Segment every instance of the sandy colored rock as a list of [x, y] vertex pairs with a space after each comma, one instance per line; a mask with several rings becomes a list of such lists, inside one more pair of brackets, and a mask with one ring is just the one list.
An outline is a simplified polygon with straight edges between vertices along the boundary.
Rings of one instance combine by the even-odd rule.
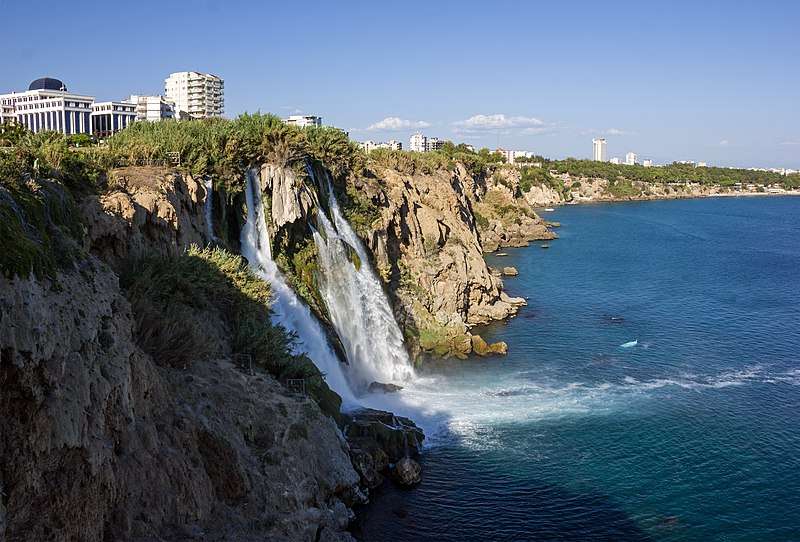
[[505, 342], [501, 341], [495, 343], [489, 344], [479, 335], [473, 334], [471, 338], [473, 352], [477, 355], [481, 356], [494, 355], [503, 355], [507, 354], [507, 345]]
[[508, 266], [503, 268], [502, 273], [505, 276], [515, 276], [519, 275], [519, 274], [518, 270], [514, 267], [512, 266]]
[[[502, 281], [485, 263], [483, 253], [502, 244], [527, 244], [529, 239], [552, 236], [542, 221], [521, 201], [526, 210], [524, 223], [511, 229], [498, 220], [488, 231], [479, 226], [476, 210], [492, 190], [499, 191], [497, 187], [488, 187], [486, 179], [474, 177], [460, 165], [452, 171], [441, 170], [425, 174], [405, 174], [389, 168], [377, 168], [371, 177], [350, 180], [355, 190], [377, 206], [380, 216], [367, 231], [360, 234], [375, 257], [375, 264], [386, 281], [398, 320], [410, 339], [412, 353], [424, 351], [443, 356], [465, 357], [472, 349], [468, 329], [473, 326], [515, 315], [518, 305], [502, 300]], [[483, 234], [502, 229], [502, 234]], [[502, 197], [514, 198], [507, 190]]]
[[88, 237], [93, 252], [112, 267], [118, 269], [134, 257], [160, 255], [177, 255], [193, 243], [202, 246], [209, 242], [203, 209], [207, 195], [203, 185], [190, 176], [165, 168], [143, 167], [130, 167], [111, 171], [110, 175], [112, 182], [109, 191], [101, 195], [89, 195], [80, 204], [88, 230]]

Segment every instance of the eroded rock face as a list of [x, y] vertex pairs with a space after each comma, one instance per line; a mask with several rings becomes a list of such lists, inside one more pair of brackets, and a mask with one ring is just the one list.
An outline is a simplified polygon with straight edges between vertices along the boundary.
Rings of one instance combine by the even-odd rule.
[[113, 181], [111, 189], [103, 195], [86, 197], [80, 205], [88, 228], [88, 236], [93, 252], [115, 269], [119, 269], [129, 258], [149, 255], [176, 255], [192, 244], [203, 245], [210, 242], [203, 207], [208, 196], [204, 185], [191, 177], [166, 168], [148, 167], [131, 167], [115, 170], [110, 174]]
[[345, 424], [344, 433], [349, 444], [351, 457], [356, 470], [359, 474], [362, 484], [369, 488], [374, 488], [382, 484], [392, 465], [406, 458], [415, 457], [419, 455], [424, 436], [423, 432], [410, 420], [388, 412], [371, 409], [360, 409], [349, 414], [350, 420]]
[[186, 370], [158, 367], [133, 343], [131, 308], [118, 289], [116, 275], [92, 257], [75, 270], [59, 274], [55, 282], [0, 278], [0, 479], [4, 493], [0, 518], [7, 540], [223, 540], [317, 540], [321, 531], [331, 540], [350, 540], [342, 530], [351, 518], [348, 506], [361, 498], [345, 440], [332, 421], [312, 400], [285, 395], [284, 388], [267, 375], [246, 376], [227, 361], [197, 362]]
[[378, 271], [388, 283], [398, 319], [410, 339], [412, 354], [416, 354], [421, 350], [445, 356], [466, 356], [472, 349], [469, 330], [474, 325], [505, 318], [516, 312], [517, 307], [501, 298], [502, 282], [488, 268], [483, 257], [483, 238], [474, 211], [486, 195], [485, 181], [473, 178], [464, 168], [458, 167], [453, 171], [441, 170], [431, 174], [406, 175], [390, 169], [376, 170], [373, 177], [353, 180], [356, 190], [368, 197], [380, 209], [380, 217], [363, 237], [374, 255]]
[[474, 203], [474, 212], [483, 218], [480, 230], [482, 247], [485, 252], [493, 252], [503, 247], [527, 247], [530, 241], [556, 238], [555, 234], [548, 229], [546, 222], [536, 215], [526, 195], [522, 193], [519, 186], [520, 172], [514, 167], [504, 167], [496, 171], [486, 183], [486, 190], [479, 200]]
[[541, 207], [561, 204], [564, 203], [564, 199], [561, 193], [549, 186], [543, 185], [533, 185], [524, 195], [525, 200], [533, 207]]
[[261, 168], [261, 179], [263, 192], [271, 194], [270, 211], [270, 225], [274, 231], [282, 228], [288, 224], [293, 224], [299, 220], [308, 221], [312, 215], [317, 202], [316, 193], [309, 188], [306, 184], [300, 181], [291, 169], [268, 164], [264, 164]]

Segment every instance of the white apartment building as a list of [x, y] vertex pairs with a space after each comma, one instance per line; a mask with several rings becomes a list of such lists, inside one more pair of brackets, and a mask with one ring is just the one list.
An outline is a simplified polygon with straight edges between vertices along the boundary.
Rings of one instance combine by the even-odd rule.
[[185, 113], [191, 118], [205, 118], [222, 116], [224, 112], [224, 80], [216, 75], [190, 71], [172, 73], [165, 81], [165, 94], [168, 100], [174, 102], [175, 115], [179, 117], [181, 113]]
[[291, 115], [285, 119], [284, 118], [284, 122], [289, 125], [293, 125], [301, 128], [313, 126], [319, 127], [322, 126], [322, 117], [313, 115]]
[[137, 120], [136, 106], [126, 101], [121, 102], [105, 102], [93, 103], [92, 108], [91, 116], [92, 134], [98, 138], [105, 138], [125, 128]]
[[431, 152], [440, 149], [445, 142], [435, 137], [429, 137], [419, 132], [417, 132], [410, 137], [410, 141], [409, 150], [416, 152]]
[[653, 165], [653, 164], [652, 160], [646, 159], [642, 163], [644, 167], [652, 167]]
[[175, 107], [174, 103], [162, 96], [152, 95], [131, 95], [126, 101], [134, 105], [136, 109], [136, 114], [137, 120], [144, 120], [154, 122], [174, 118], [175, 114]]
[[32, 82], [27, 91], [0, 95], [0, 108], [2, 108], [2, 120], [6, 122], [12, 119], [34, 132], [49, 130], [57, 131], [67, 135], [83, 133], [90, 134], [92, 130], [91, 115], [94, 97], [69, 93], [64, 83], [57, 79], [45, 77]]
[[628, 165], [635, 165], [637, 162], [637, 155], [633, 152], [628, 152], [626, 155], [625, 160], [625, 164]]
[[497, 148], [494, 152], [502, 155], [505, 159], [507, 163], [511, 164], [515, 164], [518, 158], [529, 158], [535, 155], [533, 153], [528, 151], [512, 150], [506, 150], [501, 148]]
[[15, 106], [5, 103], [6, 100], [2, 100], [0, 103], [0, 124], [16, 122], [17, 120], [15, 110]]
[[359, 143], [359, 145], [364, 151], [368, 153], [373, 150], [380, 149], [387, 149], [391, 150], [396, 151], [402, 150], [402, 143], [396, 140], [391, 140], [388, 142], [376, 142], [369, 140]]
[[606, 160], [606, 139], [602, 138], [596, 138], [592, 140], [593, 142], [593, 160], [605, 162]]
[[613, 157], [608, 161], [612, 164], [613, 164], [617, 165], [620, 164], [620, 159], [617, 157]]

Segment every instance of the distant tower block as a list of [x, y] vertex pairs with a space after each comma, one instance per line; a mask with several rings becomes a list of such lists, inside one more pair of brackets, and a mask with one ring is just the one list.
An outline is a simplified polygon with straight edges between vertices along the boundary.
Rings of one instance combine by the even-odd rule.
[[605, 162], [606, 160], [606, 139], [602, 138], [594, 138], [593, 141], [593, 160]]

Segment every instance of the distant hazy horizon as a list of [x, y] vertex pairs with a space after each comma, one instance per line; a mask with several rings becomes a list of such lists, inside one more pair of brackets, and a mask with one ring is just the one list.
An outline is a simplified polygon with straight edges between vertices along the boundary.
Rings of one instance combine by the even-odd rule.
[[194, 70], [216, 73], [225, 79], [226, 117], [259, 110], [284, 116], [299, 112], [324, 116], [324, 122], [348, 130], [355, 140], [401, 140], [406, 146], [413, 131], [480, 146], [532, 151], [550, 157], [590, 158], [592, 137], [606, 137], [609, 157], [623, 158], [630, 150], [657, 163], [685, 160], [706, 161], [709, 165], [800, 168], [800, 40], [796, 39], [800, 18], [800, 4], [788, 1], [725, 3], [572, 2], [561, 5], [507, 2], [438, 2], [434, 5], [408, 3], [399, 8], [372, 2], [199, 2], [151, 1], [117, 5], [81, 0], [67, 4], [44, 0], [33, 9], [24, 3], [0, 0], [4, 21], [4, 57], [0, 77], [0, 93], [27, 89], [28, 82], [43, 75], [61, 78], [70, 90], [108, 100], [139, 93], [163, 93], [163, 79], [173, 71]]

